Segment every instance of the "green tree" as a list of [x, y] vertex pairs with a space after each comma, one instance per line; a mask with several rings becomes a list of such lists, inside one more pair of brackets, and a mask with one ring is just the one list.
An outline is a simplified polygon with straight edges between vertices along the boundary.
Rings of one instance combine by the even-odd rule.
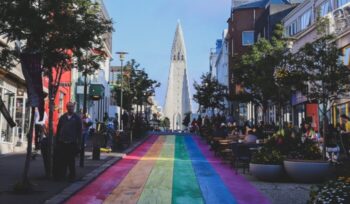
[[144, 69], [140, 69], [140, 64], [133, 59], [127, 63], [125, 69], [127, 70], [128, 76], [124, 77], [123, 86], [118, 86], [114, 88], [117, 103], [120, 107], [121, 91], [123, 88], [123, 108], [127, 110], [131, 110], [133, 104], [137, 105], [137, 113], [139, 108], [139, 107], [145, 104], [149, 104], [147, 99], [155, 94], [155, 89], [159, 87], [160, 83], [155, 80], [149, 78], [149, 76]]
[[350, 72], [349, 68], [343, 64], [343, 62], [339, 59], [342, 54], [341, 50], [337, 46], [333, 36], [329, 35], [326, 35], [321, 37], [312, 43], [308, 43], [295, 54], [292, 66], [294, 71], [298, 72], [306, 78], [305, 82], [308, 86], [308, 90], [300, 90], [312, 101], [316, 101], [323, 106], [321, 108], [323, 125], [322, 134], [326, 142], [327, 139], [327, 133], [328, 120], [327, 113], [337, 99], [341, 99], [345, 93], [348, 93], [350, 80], [349, 76]]
[[[100, 13], [101, 10], [98, 3], [93, 3], [89, 0], [54, 0], [50, 1], [36, 0], [2, 0], [0, 3], [0, 36], [4, 36], [9, 43], [17, 42], [15, 49], [11, 46], [1, 46], [0, 65], [8, 68], [12, 68], [16, 62], [25, 54], [35, 57], [37, 56], [41, 58], [43, 72], [49, 77], [49, 97], [50, 101], [49, 126], [49, 158], [52, 159], [53, 129], [53, 117], [54, 99], [56, 95], [62, 73], [72, 68], [72, 58], [82, 56], [84, 50], [102, 50], [103, 44], [103, 34], [112, 31], [112, 25], [110, 20], [103, 17]], [[29, 169], [31, 149], [28, 148], [25, 166], [22, 180], [23, 184], [29, 183], [27, 173]], [[29, 141], [31, 141], [32, 134], [29, 134]], [[29, 148], [32, 142], [28, 142]]]
[[185, 118], [183, 120], [182, 124], [186, 127], [188, 127], [190, 122], [192, 121], [190, 121], [191, 119], [191, 115], [192, 113], [191, 112], [187, 112], [186, 114], [185, 112]]
[[225, 91], [227, 87], [221, 84], [215, 79], [212, 77], [210, 73], [206, 73], [201, 76], [201, 82], [199, 85], [195, 80], [194, 85], [194, 87], [196, 92], [193, 96], [194, 101], [198, 103], [199, 105], [199, 109], [201, 112], [209, 108], [212, 109], [213, 114], [215, 109], [222, 110], [224, 110], [225, 106], [224, 102], [227, 95]]
[[283, 37], [283, 27], [281, 24], [277, 24], [274, 30], [274, 34], [270, 40], [263, 38], [258, 40], [247, 54], [243, 55], [240, 61], [237, 65], [234, 71], [234, 76], [237, 82], [243, 87], [243, 91], [237, 94], [236, 99], [244, 102], [251, 101], [256, 105], [261, 106], [263, 111], [263, 119], [266, 119], [265, 115], [268, 105], [272, 103], [277, 104], [281, 114], [281, 110], [284, 103], [290, 99], [294, 87], [286, 84], [285, 82], [294, 80], [298, 81], [295, 73], [289, 72], [289, 75], [283, 75], [283, 72], [278, 68], [285, 68], [290, 56], [288, 48], [288, 40]]

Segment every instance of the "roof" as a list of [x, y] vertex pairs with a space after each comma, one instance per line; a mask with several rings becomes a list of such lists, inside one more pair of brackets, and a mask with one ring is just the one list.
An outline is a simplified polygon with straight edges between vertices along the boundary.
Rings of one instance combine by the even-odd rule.
[[233, 10], [249, 9], [260, 8], [264, 8], [269, 0], [235, 0], [233, 3], [232, 11]]
[[301, 3], [305, 0], [234, 0], [233, 3], [232, 8], [233, 12], [234, 10], [249, 9], [260, 8], [264, 8], [268, 5], [274, 4], [275, 5], [282, 4], [280, 5], [292, 4], [296, 4]]

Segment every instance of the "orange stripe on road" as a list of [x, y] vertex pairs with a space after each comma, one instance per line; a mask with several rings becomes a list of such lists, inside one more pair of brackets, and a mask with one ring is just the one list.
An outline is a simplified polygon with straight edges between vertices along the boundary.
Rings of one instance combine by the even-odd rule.
[[149, 176], [160, 154], [162, 148], [165, 141], [165, 137], [160, 136], [147, 153], [135, 166], [118, 186], [119, 187], [115, 188], [108, 198], [106, 199], [104, 203], [109, 204], [116, 204], [114, 203], [123, 204], [125, 203], [130, 204], [137, 203], [138, 200], [141, 194]]

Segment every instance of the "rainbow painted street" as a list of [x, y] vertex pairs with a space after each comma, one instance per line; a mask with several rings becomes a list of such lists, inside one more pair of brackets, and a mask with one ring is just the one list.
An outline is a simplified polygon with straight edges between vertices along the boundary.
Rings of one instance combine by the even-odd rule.
[[198, 136], [184, 135], [168, 135], [166, 136], [150, 136], [148, 140], [141, 145], [128, 155], [108, 169], [91, 183], [73, 196], [65, 203], [89, 203], [93, 204], [102, 203], [177, 203], [181, 204], [210, 203], [216, 204], [231, 203], [270, 203], [267, 199], [247, 181], [233, 170], [229, 165], [223, 163], [210, 152], [207, 145]]

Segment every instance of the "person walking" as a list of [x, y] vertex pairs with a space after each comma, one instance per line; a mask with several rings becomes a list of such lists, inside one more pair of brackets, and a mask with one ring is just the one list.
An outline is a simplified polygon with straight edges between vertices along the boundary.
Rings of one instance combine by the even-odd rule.
[[82, 118], [82, 123], [83, 127], [82, 132], [83, 136], [82, 134], [83, 139], [82, 137], [85, 147], [88, 140], [90, 138], [88, 137], [90, 132], [91, 127], [93, 124], [92, 120], [89, 115], [88, 113], [85, 113]]
[[55, 154], [55, 158], [54, 175], [55, 179], [60, 180], [64, 179], [66, 175], [67, 169], [69, 169], [69, 177], [68, 177], [70, 181], [74, 181], [76, 175], [75, 166], [75, 157], [79, 152], [82, 135], [82, 121], [78, 114], [75, 113], [74, 110], [75, 103], [69, 101], [66, 106], [68, 111], [60, 117], [59, 122], [57, 128], [56, 143]]

